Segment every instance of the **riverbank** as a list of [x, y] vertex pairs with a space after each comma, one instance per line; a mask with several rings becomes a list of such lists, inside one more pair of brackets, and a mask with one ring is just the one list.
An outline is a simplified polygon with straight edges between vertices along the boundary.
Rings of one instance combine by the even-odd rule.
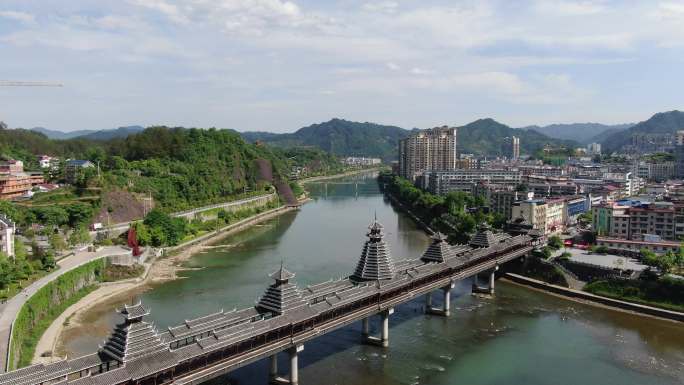
[[635, 315], [651, 317], [676, 322], [684, 322], [684, 313], [648, 306], [631, 302], [623, 301], [593, 294], [586, 292], [554, 285], [517, 274], [506, 273], [503, 278], [508, 282], [561, 298], [585, 304], [628, 313]]
[[359, 169], [337, 174], [319, 176], [307, 178], [297, 181], [301, 184], [309, 183], [314, 182], [331, 179], [335, 179], [350, 176], [371, 172], [379, 171], [384, 167], [372, 167], [374, 168]]
[[178, 273], [186, 269], [181, 265], [195, 254], [203, 250], [210, 243], [244, 230], [254, 225], [296, 209], [297, 208], [281, 206], [226, 226], [219, 230], [188, 241], [183, 244], [165, 249], [165, 256], [152, 260], [146, 269], [143, 277], [137, 279], [104, 284], [99, 287], [65, 310], [48, 328], [39, 341], [33, 359], [33, 363], [49, 362], [55, 358], [51, 357], [39, 357], [45, 352], [49, 351], [56, 355], [61, 351], [64, 342], [62, 338], [66, 331], [80, 326], [82, 321], [80, 317], [93, 307], [97, 305], [135, 290], [142, 290], [151, 285], [177, 279], [179, 278]]

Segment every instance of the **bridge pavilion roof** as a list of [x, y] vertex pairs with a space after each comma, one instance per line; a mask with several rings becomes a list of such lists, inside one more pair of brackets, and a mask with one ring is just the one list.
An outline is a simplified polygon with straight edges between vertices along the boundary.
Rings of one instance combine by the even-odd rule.
[[352, 276], [355, 281], [361, 281], [388, 280], [394, 278], [394, 268], [389, 246], [383, 238], [383, 226], [375, 219], [370, 225], [367, 235], [368, 239], [364, 244], [361, 255], [357, 264], [355, 271]]

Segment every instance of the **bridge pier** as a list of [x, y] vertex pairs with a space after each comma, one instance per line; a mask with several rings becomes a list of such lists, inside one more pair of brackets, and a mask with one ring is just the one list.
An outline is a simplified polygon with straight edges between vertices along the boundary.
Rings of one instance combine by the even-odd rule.
[[436, 308], [432, 306], [432, 293], [426, 294], [426, 313], [429, 314], [443, 316], [448, 317], [450, 314], [450, 304], [451, 290], [455, 287], [455, 283], [451, 282], [450, 284], [446, 286], [441, 289], [443, 293], [443, 304], [442, 308]]
[[368, 317], [363, 320], [363, 329], [362, 334], [364, 342], [370, 344], [385, 347], [389, 347], [389, 317], [394, 311], [393, 307], [385, 310], [380, 313], [381, 319], [380, 337], [372, 336], [369, 333], [369, 319]]
[[472, 292], [475, 294], [485, 294], [494, 295], [495, 291], [495, 274], [498, 269], [498, 266], [496, 266], [488, 272], [487, 286], [483, 287], [479, 286], [479, 275], [474, 276], [474, 282], [472, 286]]
[[298, 353], [304, 350], [303, 344], [299, 344], [287, 350], [290, 361], [290, 369], [289, 378], [279, 376], [278, 372], [277, 353], [270, 356], [269, 381], [271, 384], [290, 385], [298, 385], [299, 381], [298, 374]]

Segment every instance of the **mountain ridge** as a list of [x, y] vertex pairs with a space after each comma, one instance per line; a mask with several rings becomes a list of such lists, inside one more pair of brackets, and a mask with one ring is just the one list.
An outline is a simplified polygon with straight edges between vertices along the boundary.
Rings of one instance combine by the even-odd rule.
[[[356, 122], [335, 118], [328, 121], [307, 126], [291, 133], [274, 133], [259, 131], [240, 132], [247, 141], [262, 141], [268, 144], [282, 147], [295, 146], [311, 146], [320, 148], [339, 156], [366, 156], [379, 157], [385, 160], [394, 160], [397, 156], [398, 141], [410, 135], [415, 129], [406, 129], [396, 126], [381, 125], [369, 122]], [[521, 149], [524, 153], [533, 154], [547, 144], [566, 146], [576, 146], [577, 142], [552, 138], [540, 133], [512, 127], [498, 122], [491, 118], [482, 118], [457, 128], [457, 146], [460, 153], [480, 153], [490, 155], [502, 155], [504, 138], [515, 135], [521, 138]]]
[[684, 112], [677, 110], [662, 112], [658, 112], [646, 120], [638, 123], [628, 129], [620, 131], [608, 136], [601, 142], [604, 152], [615, 151], [620, 149], [631, 142], [632, 135], [637, 134], [674, 134], [678, 130], [684, 130]]
[[634, 126], [634, 123], [615, 124], [611, 125], [592, 122], [586, 122], [584, 123], [559, 123], [542, 126], [536, 125], [522, 127], [522, 129], [529, 130], [533, 130], [553, 138], [569, 140], [574, 140], [582, 144], [587, 144], [596, 141], [596, 137], [599, 137], [607, 131], [624, 130]]

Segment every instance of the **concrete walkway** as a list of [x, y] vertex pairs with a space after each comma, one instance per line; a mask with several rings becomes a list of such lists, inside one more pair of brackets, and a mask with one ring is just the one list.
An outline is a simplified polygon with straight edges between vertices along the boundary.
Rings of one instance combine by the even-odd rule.
[[91, 261], [109, 255], [115, 255], [129, 252], [130, 251], [118, 246], [105, 247], [96, 252], [81, 251], [63, 259], [58, 262], [60, 268], [34, 282], [12, 298], [0, 307], [0, 372], [5, 372], [7, 365], [8, 355], [11, 332], [11, 327], [18, 313], [27, 300], [40, 289], [60, 276], [65, 273]]

